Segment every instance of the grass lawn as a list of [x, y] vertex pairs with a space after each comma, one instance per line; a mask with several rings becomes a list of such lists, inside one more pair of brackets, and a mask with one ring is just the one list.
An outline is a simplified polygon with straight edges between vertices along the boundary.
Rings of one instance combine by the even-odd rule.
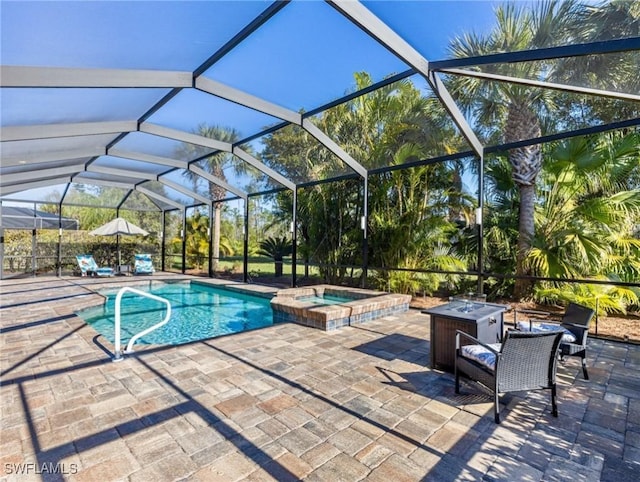
[[[250, 257], [248, 260], [248, 272], [253, 276], [274, 276], [275, 272], [275, 264], [273, 260], [269, 258], [257, 257]], [[226, 258], [221, 260], [219, 264], [221, 270], [229, 270], [235, 272], [241, 272], [243, 268], [243, 260], [240, 256], [236, 258]], [[292, 275], [292, 264], [290, 258], [285, 258], [283, 262], [283, 276]], [[297, 274], [301, 276], [305, 274], [304, 264], [298, 263], [296, 269]], [[318, 275], [320, 271], [315, 267], [309, 266], [309, 275]]]
[[[275, 263], [271, 258], [261, 257], [250, 257], [248, 260], [248, 272], [252, 277], [263, 276], [275, 276]], [[237, 273], [241, 273], [243, 269], [243, 257], [228, 257], [220, 260], [219, 265], [219, 270]], [[290, 258], [285, 258], [283, 262], [283, 276], [290, 276], [292, 273], [292, 264]], [[304, 276], [305, 272], [304, 264], [298, 263], [296, 271], [298, 276]], [[319, 275], [318, 269], [313, 266], [309, 266], [309, 275]], [[172, 268], [177, 270], [181, 269], [181, 264], [173, 263]], [[188, 266], [187, 269], [194, 269]], [[206, 270], [206, 266], [203, 268]]]

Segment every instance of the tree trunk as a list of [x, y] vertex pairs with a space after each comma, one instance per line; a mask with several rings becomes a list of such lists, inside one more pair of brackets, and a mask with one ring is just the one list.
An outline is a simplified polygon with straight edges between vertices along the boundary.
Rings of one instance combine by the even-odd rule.
[[[512, 178], [518, 187], [520, 196], [519, 229], [516, 258], [516, 275], [523, 276], [532, 274], [525, 267], [525, 261], [535, 234], [534, 211], [536, 179], [542, 167], [542, 158], [540, 145], [533, 145], [513, 149], [509, 151], [509, 159], [512, 169]], [[528, 104], [526, 99], [510, 104], [505, 130], [505, 142], [512, 142], [539, 137], [541, 133], [540, 123], [535, 113]], [[515, 299], [521, 299], [530, 294], [533, 284], [531, 280], [521, 279], [515, 279], [514, 295]]]
[[[519, 233], [517, 245], [516, 262], [516, 274], [524, 276], [532, 274], [525, 268], [525, 260], [531, 246], [531, 242], [535, 233], [534, 213], [535, 193], [535, 187], [531, 185], [519, 185], [520, 201], [519, 224]], [[527, 279], [516, 279], [514, 289], [514, 295], [518, 300], [527, 296], [532, 288], [532, 282]]]
[[212, 252], [213, 264], [212, 269], [214, 272], [218, 270], [219, 266], [220, 241], [221, 219], [221, 215], [222, 203], [214, 203], [214, 225], [212, 243]]

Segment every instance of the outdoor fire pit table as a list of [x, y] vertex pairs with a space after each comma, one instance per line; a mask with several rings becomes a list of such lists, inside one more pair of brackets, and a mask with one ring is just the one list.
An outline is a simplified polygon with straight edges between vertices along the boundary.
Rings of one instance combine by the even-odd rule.
[[504, 312], [510, 307], [506, 305], [474, 301], [465, 299], [454, 299], [448, 303], [422, 311], [422, 313], [430, 315], [430, 322], [431, 344], [430, 348], [431, 358], [431, 367], [451, 372], [454, 372], [455, 354], [455, 335], [457, 329], [467, 333], [485, 343], [498, 343], [502, 340], [504, 322], [503, 318]]

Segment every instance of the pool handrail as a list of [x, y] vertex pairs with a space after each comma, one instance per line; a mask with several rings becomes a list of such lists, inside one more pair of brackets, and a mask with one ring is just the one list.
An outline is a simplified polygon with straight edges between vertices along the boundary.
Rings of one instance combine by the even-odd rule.
[[[115, 343], [114, 348], [115, 352], [114, 363], [123, 359], [122, 353], [128, 354], [133, 353], [133, 345], [137, 339], [166, 324], [169, 320], [171, 316], [171, 304], [167, 299], [142, 291], [129, 287], [123, 287], [117, 293], [115, 301]], [[160, 322], [150, 327], [143, 330], [131, 337], [123, 353], [121, 349], [121, 301], [123, 294], [127, 291], [167, 304], [167, 311], [164, 319]]]

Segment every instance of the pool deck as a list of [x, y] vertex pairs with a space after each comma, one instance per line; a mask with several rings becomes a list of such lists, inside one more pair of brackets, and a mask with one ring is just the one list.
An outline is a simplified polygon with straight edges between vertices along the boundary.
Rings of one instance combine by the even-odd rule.
[[[548, 392], [505, 395], [500, 426], [493, 423], [491, 398], [472, 385], [463, 384], [463, 394], [454, 394], [453, 375], [429, 369], [429, 317], [416, 310], [329, 332], [287, 323], [253, 331], [180, 346], [142, 350], [118, 363], [111, 362], [111, 346], [72, 312], [100, 301], [90, 289], [113, 284], [188, 277], [158, 273], [149, 277], [96, 279], [48, 277], [0, 281], [0, 360], [1, 384], [0, 480], [141, 481], [228, 481], [307, 480], [311, 481], [526, 480], [635, 481], [640, 470], [640, 346], [591, 339], [588, 362], [591, 380], [583, 381], [579, 360], [571, 359], [559, 368], [559, 418], [550, 415]], [[254, 289], [268, 295], [273, 288], [251, 285]], [[64, 473], [47, 474], [43, 468]]]

